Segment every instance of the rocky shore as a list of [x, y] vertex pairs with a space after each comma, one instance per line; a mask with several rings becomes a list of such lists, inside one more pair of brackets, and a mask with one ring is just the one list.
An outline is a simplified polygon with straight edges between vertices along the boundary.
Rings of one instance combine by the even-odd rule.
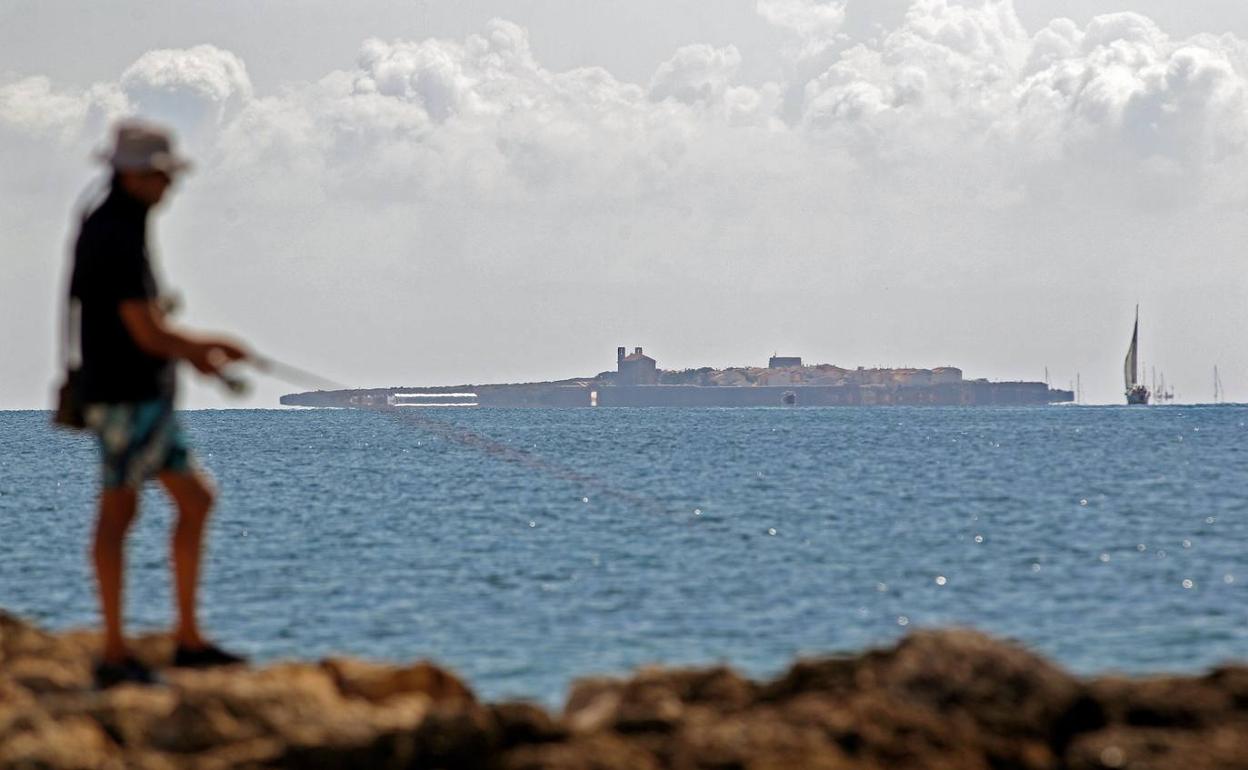
[[[912, 634], [893, 647], [852, 656], [800, 661], [773, 681], [754, 682], [724, 667], [693, 670], [644, 669], [626, 678], [589, 678], [576, 683], [559, 715], [527, 703], [482, 703], [456, 676], [429, 663], [389, 666], [344, 659], [200, 672], [165, 671], [162, 686], [89, 689], [94, 636], [85, 632], [50, 634], [0, 611], [0, 770], [33, 770], [289, 768], [480, 768], [484, 770], [937, 770], [1041, 770], [1109, 768], [1202, 770], [1248, 768], [1248, 666], [1226, 666], [1199, 677], [1078, 679], [1016, 645], [967, 631], [927, 631]], [[137, 641], [139, 656], [157, 666], [171, 654], [168, 639], [152, 635]]]

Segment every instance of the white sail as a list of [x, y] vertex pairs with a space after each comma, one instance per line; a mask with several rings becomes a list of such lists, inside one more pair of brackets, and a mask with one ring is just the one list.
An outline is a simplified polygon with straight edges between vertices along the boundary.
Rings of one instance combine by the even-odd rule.
[[1137, 351], [1138, 345], [1138, 305], [1136, 311], [1136, 317], [1131, 340], [1124, 364], [1124, 376], [1126, 389], [1129, 393], [1137, 384], [1138, 380]]

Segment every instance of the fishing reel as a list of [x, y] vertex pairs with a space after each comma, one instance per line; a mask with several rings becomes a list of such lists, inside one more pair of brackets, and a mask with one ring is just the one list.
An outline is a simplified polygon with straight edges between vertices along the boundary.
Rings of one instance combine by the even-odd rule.
[[248, 381], [231, 372], [223, 371], [219, 371], [216, 376], [228, 392], [232, 395], [238, 397], [246, 396], [250, 391], [250, 385]]
[[250, 391], [250, 383], [239, 374], [237, 369], [227, 357], [218, 352], [212, 357], [211, 362], [217, 369], [215, 377], [231, 395], [238, 397], [246, 396]]

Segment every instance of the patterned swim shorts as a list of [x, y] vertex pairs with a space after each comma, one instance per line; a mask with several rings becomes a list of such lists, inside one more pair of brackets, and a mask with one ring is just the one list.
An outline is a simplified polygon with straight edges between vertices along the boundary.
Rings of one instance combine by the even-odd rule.
[[86, 424], [96, 433], [101, 453], [103, 487], [108, 488], [127, 487], [137, 489], [147, 480], [163, 472], [186, 473], [194, 467], [187, 439], [170, 400], [157, 399], [141, 402], [88, 404], [85, 409]]

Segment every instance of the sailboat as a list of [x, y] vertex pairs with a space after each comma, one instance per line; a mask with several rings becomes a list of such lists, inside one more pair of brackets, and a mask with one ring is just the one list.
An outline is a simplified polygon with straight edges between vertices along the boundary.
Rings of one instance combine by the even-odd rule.
[[1130, 343], [1124, 364], [1125, 395], [1129, 405], [1145, 405], [1149, 403], [1150, 393], [1147, 387], [1138, 381], [1138, 304], [1136, 310], [1136, 316]]
[[1158, 392], [1156, 397], [1162, 401], [1171, 402], [1175, 400], [1175, 392], [1173, 386], [1167, 387], [1167, 386], [1164, 374], [1163, 372], [1160, 378], [1160, 391]]

